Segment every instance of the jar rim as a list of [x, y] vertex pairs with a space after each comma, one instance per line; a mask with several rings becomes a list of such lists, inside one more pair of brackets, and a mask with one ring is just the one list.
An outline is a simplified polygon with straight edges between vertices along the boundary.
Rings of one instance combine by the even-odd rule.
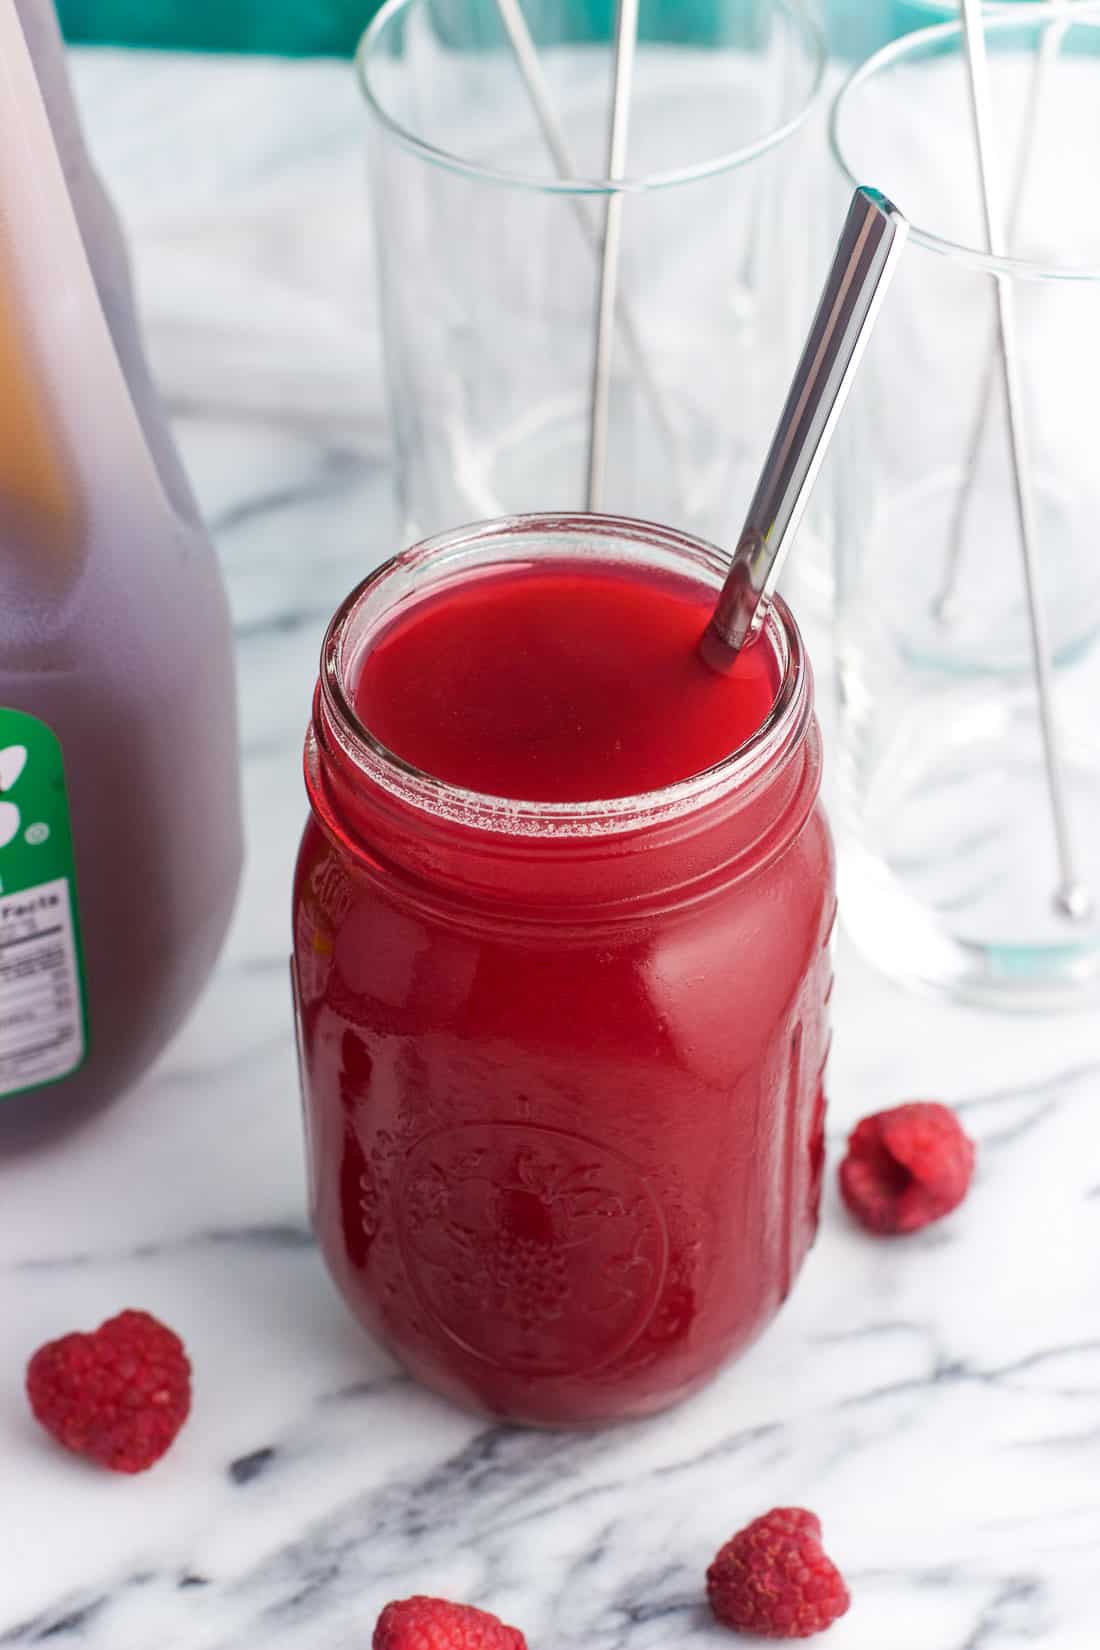
[[[536, 513], [494, 518], [435, 535], [386, 560], [355, 587], [337, 609], [322, 643], [319, 689], [328, 727], [351, 763], [387, 792], [437, 818], [467, 827], [510, 835], [588, 837], [639, 829], [692, 812], [712, 800], [747, 787], [801, 737], [811, 716], [810, 669], [800, 632], [786, 602], [773, 596], [763, 627], [780, 669], [779, 685], [769, 713], [750, 737], [714, 765], [667, 786], [622, 797], [572, 802], [504, 798], [466, 788], [427, 773], [388, 748], [357, 715], [347, 677], [372, 632], [356, 635], [356, 622], [368, 600], [387, 579], [485, 547], [499, 546], [501, 555], [484, 566], [530, 561], [533, 541], [550, 539], [566, 551], [580, 540], [592, 545], [593, 560], [599, 560], [598, 544], [663, 551], [713, 573], [716, 595], [730, 561], [728, 554], [707, 541], [668, 527], [628, 517], [590, 514]], [[349, 643], [358, 643], [355, 662], [348, 658]]]

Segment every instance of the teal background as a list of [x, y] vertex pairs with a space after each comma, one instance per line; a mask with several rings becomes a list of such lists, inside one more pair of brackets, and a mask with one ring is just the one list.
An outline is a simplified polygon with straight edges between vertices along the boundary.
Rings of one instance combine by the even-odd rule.
[[[58, 0], [65, 34], [73, 41], [221, 51], [247, 51], [294, 55], [349, 55], [376, 6], [373, 0]], [[822, 0], [832, 50], [846, 56], [860, 56], [895, 34], [930, 20], [927, 10], [906, 0]], [[585, 0], [592, 16], [605, 18], [612, 0]], [[699, 6], [701, 16], [706, 12], [706, 0], [687, 0]]]

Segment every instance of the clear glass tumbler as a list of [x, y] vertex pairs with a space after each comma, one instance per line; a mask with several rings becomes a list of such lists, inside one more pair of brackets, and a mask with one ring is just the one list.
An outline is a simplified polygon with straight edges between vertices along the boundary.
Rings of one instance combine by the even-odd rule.
[[584, 508], [602, 230], [610, 200], [622, 196], [622, 249], [610, 388], [609, 445], [602, 508], [665, 522], [721, 542], [735, 537], [810, 317], [827, 250], [817, 230], [827, 172], [824, 144], [805, 141], [824, 77], [821, 32], [797, 0], [722, 0], [687, 8], [678, 0], [642, 0], [625, 179], [615, 184], [605, 176], [612, 71], [611, 7], [562, 6], [557, 0], [522, 0], [559, 147], [556, 161], [502, 21], [505, 0], [388, 0], [366, 33], [357, 65], [370, 116], [372, 203], [379, 255], [383, 328], [400, 502], [409, 538], [496, 514]]
[[[1096, 462], [1095, 387], [1100, 380], [1100, 202], [1094, 180], [1100, 144], [1100, 7], [1017, 4], [986, 16], [998, 166], [1003, 182], [1011, 257], [987, 256], [961, 30], [958, 21], [916, 32], [883, 49], [856, 71], [833, 107], [832, 144], [845, 188], [856, 179], [877, 184], [911, 217], [913, 234], [838, 436], [829, 474], [835, 527], [840, 720], [835, 804], [841, 832], [841, 913], [858, 944], [894, 974], [969, 999], [1012, 1007], [1074, 1005], [1100, 982], [1100, 647], [1100, 466]], [[1041, 599], [1053, 685], [1053, 717], [1071, 858], [1094, 903], [1090, 912], [1072, 919], [1055, 898], [1063, 877], [1044, 750], [996, 329], [997, 282], [1003, 282], [1015, 318], [1030, 492], [1034, 499]]]

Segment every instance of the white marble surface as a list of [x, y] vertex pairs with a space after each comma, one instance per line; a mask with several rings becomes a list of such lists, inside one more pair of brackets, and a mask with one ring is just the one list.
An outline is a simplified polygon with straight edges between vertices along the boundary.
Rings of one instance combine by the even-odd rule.
[[[132, 231], [155, 365], [224, 560], [238, 628], [250, 859], [229, 951], [198, 1012], [137, 1093], [63, 1144], [0, 1166], [0, 1646], [75, 1645], [110, 1650], [358, 1650], [386, 1599], [422, 1589], [482, 1602], [526, 1629], [533, 1650], [651, 1650], [733, 1643], [700, 1609], [702, 1571], [721, 1539], [776, 1502], [815, 1507], [854, 1592], [853, 1609], [824, 1642], [836, 1650], [1095, 1650], [1100, 1630], [1100, 1030], [1090, 1019], [1001, 1021], [911, 998], [875, 978], [841, 945], [831, 1081], [831, 1165], [858, 1114], [911, 1095], [954, 1101], [980, 1144], [980, 1179], [952, 1221], [904, 1243], [876, 1243], [849, 1226], [830, 1180], [820, 1240], [788, 1309], [756, 1349], [689, 1406], [637, 1428], [583, 1438], [487, 1428], [415, 1389], [346, 1321], [307, 1235], [286, 973], [288, 879], [303, 808], [297, 758], [322, 627], [337, 599], [391, 544], [378, 352], [361, 184], [360, 117], [347, 68], [82, 56], [77, 78], [94, 146]], [[111, 1478], [64, 1456], [31, 1423], [22, 1390], [23, 1359], [43, 1338], [95, 1323], [127, 1304], [154, 1310], [184, 1333], [196, 1366], [195, 1413], [168, 1459], [143, 1479]]]

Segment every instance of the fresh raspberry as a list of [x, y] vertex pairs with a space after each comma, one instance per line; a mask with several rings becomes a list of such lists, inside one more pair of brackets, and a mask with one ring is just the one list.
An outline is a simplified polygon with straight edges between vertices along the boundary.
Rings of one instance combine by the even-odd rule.
[[32, 1411], [44, 1428], [65, 1447], [112, 1470], [133, 1474], [151, 1467], [171, 1445], [190, 1410], [190, 1365], [180, 1338], [147, 1312], [127, 1310], [105, 1322], [93, 1333], [71, 1333], [38, 1349], [28, 1364], [26, 1385]]
[[519, 1630], [506, 1625], [494, 1615], [471, 1606], [423, 1596], [415, 1596], [388, 1604], [381, 1613], [373, 1633], [373, 1650], [527, 1650], [525, 1638]]
[[722, 1623], [738, 1631], [772, 1639], [806, 1638], [827, 1628], [849, 1609], [850, 1597], [840, 1573], [822, 1550], [820, 1520], [812, 1513], [800, 1508], [777, 1508], [754, 1520], [721, 1548], [707, 1572], [707, 1593], [714, 1615]]
[[910, 1102], [864, 1118], [850, 1135], [847, 1154], [839, 1169], [840, 1190], [852, 1215], [869, 1230], [880, 1235], [912, 1233], [953, 1211], [963, 1200], [972, 1181], [976, 1149], [952, 1111], [940, 1102]]

